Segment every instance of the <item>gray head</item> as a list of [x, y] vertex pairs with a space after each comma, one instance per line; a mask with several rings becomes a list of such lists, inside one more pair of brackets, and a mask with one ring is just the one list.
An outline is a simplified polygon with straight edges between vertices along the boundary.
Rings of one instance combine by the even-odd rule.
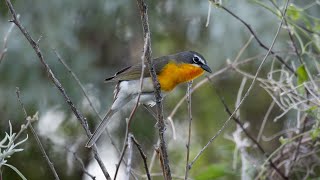
[[210, 73], [212, 73], [212, 71], [209, 66], [208, 66], [206, 61], [204, 57], [200, 54], [194, 51], [183, 51], [185, 52], [181, 52], [174, 55], [172, 56], [176, 56], [173, 58], [178, 62], [182, 62], [192, 64], [200, 67], [204, 70]]

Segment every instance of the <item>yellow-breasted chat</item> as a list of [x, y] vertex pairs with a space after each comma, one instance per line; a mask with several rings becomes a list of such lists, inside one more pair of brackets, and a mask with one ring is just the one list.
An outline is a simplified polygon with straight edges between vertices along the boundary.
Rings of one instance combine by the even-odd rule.
[[[185, 51], [174, 54], [160, 57], [153, 60], [155, 69], [160, 86], [162, 95], [164, 96], [172, 90], [179, 84], [190, 81], [200, 76], [206, 71], [210, 73], [212, 72], [205, 59], [201, 54], [193, 51]], [[114, 93], [114, 100], [110, 109], [107, 113], [104, 118], [88, 141], [85, 147], [91, 147], [97, 140], [105, 129], [109, 121], [114, 114], [131, 101], [136, 102], [140, 89], [140, 79], [142, 68], [141, 63], [127, 67], [119, 71], [113, 76], [105, 79], [105, 82], [117, 82]], [[140, 98], [140, 103], [151, 106], [155, 105], [154, 89], [152, 80], [150, 76], [149, 70], [146, 66], [144, 73], [143, 85]]]

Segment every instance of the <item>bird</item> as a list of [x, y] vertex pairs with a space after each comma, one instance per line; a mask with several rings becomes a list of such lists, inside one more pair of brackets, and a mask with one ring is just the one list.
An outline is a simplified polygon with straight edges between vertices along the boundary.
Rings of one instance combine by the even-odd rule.
[[[148, 67], [145, 67], [143, 78], [143, 88], [140, 87], [140, 78], [142, 71], [142, 63], [137, 63], [137, 64], [124, 68], [116, 73], [112, 76], [105, 79], [105, 83], [116, 83], [114, 94], [113, 104], [86, 144], [86, 147], [90, 148], [98, 139], [107, 126], [108, 123], [113, 115], [128, 103], [134, 100], [137, 101], [138, 95], [141, 92], [139, 103], [152, 107], [156, 104], [155, 100], [153, 83]], [[153, 60], [154, 66], [160, 86], [162, 98], [169, 93], [178, 85], [182, 83], [188, 82], [202, 75], [206, 71], [212, 74], [212, 72], [205, 59], [200, 53], [193, 51], [184, 51], [175, 54], [158, 57]]]

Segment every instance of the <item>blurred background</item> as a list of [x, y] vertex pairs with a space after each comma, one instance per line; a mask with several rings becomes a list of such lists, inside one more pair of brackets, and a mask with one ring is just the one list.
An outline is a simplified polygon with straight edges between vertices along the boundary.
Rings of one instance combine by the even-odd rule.
[[[55, 49], [84, 85], [86, 91], [101, 117], [105, 114], [112, 102], [114, 85], [103, 83], [104, 78], [114, 74], [117, 70], [140, 61], [143, 48], [143, 41], [140, 15], [135, 0], [99, 0], [93, 1], [81, 0], [73, 1], [53, 0], [30, 0], [28, 1], [12, 1], [15, 9], [20, 15], [21, 22], [39, 44], [45, 59], [63, 86], [73, 102], [88, 120], [90, 128], [94, 130], [99, 121], [75, 80], [60, 62], [54, 51]], [[61, 179], [92, 179], [84, 173], [80, 163], [75, 159], [75, 155], [82, 160], [86, 169], [99, 180], [104, 178], [90, 151], [84, 147], [88, 137], [57, 89], [49, 79], [32, 48], [18, 29], [14, 27], [7, 41], [7, 52], [0, 64], [0, 126], [2, 138], [9, 129], [9, 119], [12, 123], [14, 132], [18, 132], [25, 121], [23, 112], [16, 97], [16, 87], [20, 88], [22, 100], [30, 117], [39, 111], [39, 121], [32, 123], [41, 139], [41, 140]], [[227, 66], [227, 60], [233, 61], [251, 35], [241, 23], [221, 9], [212, 5], [209, 24], [206, 28], [209, 5], [208, 1], [164, 0], [166, 1], [147, 1], [152, 45], [152, 56], [157, 57], [187, 50], [197, 51], [205, 57], [214, 72]], [[218, 96], [222, 96], [233, 111], [242, 77], [235, 71], [229, 70], [213, 78], [212, 83], [207, 83], [194, 92], [192, 98], [192, 112], [193, 118], [190, 156], [192, 160], [200, 150], [219, 129], [228, 117]], [[190, 176], [195, 179], [240, 179], [239, 166], [234, 169], [232, 165], [241, 163], [234, 158], [235, 143], [229, 139], [236, 126], [232, 121], [223, 132], [209, 147], [191, 169]], [[270, 45], [281, 20], [260, 4], [272, 6], [269, 1], [247, 0], [235, 1], [225, 0], [222, 4], [247, 22], [266, 45]], [[16, 167], [27, 179], [54, 179], [29, 129], [29, 140], [20, 146], [24, 151], [14, 154], [7, 162]], [[188, 123], [187, 105], [185, 101], [173, 118], [176, 130], [176, 140], [173, 139], [172, 128], [168, 126], [166, 134], [172, 171], [175, 176], [184, 177]], [[241, 121], [250, 123], [248, 130], [255, 136], [272, 99], [257, 83], [241, 108]], [[140, 107], [132, 122], [132, 131], [146, 153], [149, 164], [158, 138], [154, 119], [144, 108]], [[105, 134], [99, 141], [99, 149], [109, 172], [113, 175], [119, 155]], [[125, 132], [125, 118], [129, 116], [129, 108], [118, 115], [110, 125], [109, 130], [118, 149], [122, 149]], [[164, 99], [164, 116], [168, 116], [179, 101], [186, 93], [186, 85], [181, 85]], [[4, 1], [0, 1], [0, 49], [3, 45], [3, 39], [9, 28], [11, 16]], [[307, 14], [316, 18], [320, 13], [319, 1], [292, 0], [293, 8], [301, 8]], [[277, 132], [287, 125], [284, 120], [272, 121], [280, 111], [276, 106], [271, 112], [263, 135], [269, 136]], [[267, 53], [253, 39], [241, 56], [239, 61]], [[283, 28], [273, 50], [277, 52], [292, 52], [292, 48], [288, 45], [288, 32]], [[263, 56], [240, 67], [241, 69], [254, 74]], [[142, 175], [144, 171], [139, 153], [135, 148], [134, 153], [133, 168]], [[2, 167], [2, 179], [19, 179], [18, 175], [10, 168]], [[279, 145], [279, 140], [261, 141], [262, 146], [270, 153]], [[270, 57], [259, 76], [264, 77], [270, 69], [272, 56]], [[161, 172], [157, 159], [152, 171], [157, 174]], [[123, 179], [124, 165], [120, 170], [119, 179]], [[315, 21], [319, 24], [310, 24], [309, 28], [320, 26], [319, 21]], [[275, 1], [281, 7], [285, 6], [283, 1]], [[195, 86], [204, 76], [194, 81]], [[303, 26], [305, 21], [296, 18]], [[297, 58], [291, 58], [292, 62], [296, 62]]]

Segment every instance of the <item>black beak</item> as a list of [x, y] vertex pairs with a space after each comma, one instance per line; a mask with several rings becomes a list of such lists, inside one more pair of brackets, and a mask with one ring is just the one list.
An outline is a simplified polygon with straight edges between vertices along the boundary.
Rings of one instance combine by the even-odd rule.
[[201, 68], [210, 73], [212, 73], [212, 71], [208, 65], [203, 64], [201, 67]]

